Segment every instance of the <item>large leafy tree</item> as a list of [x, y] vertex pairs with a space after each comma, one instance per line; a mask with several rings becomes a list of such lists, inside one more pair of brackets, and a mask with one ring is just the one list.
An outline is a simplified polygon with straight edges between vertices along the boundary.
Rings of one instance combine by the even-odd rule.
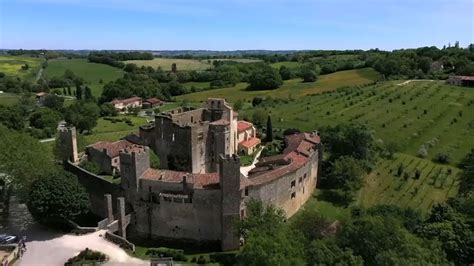
[[255, 201], [251, 201], [247, 203], [247, 216], [239, 225], [239, 232], [245, 239], [246, 243], [238, 257], [238, 262], [242, 265], [304, 265], [304, 248], [301, 234], [292, 230], [284, 224], [285, 218], [283, 211], [272, 206], [264, 206], [261, 202]]
[[355, 255], [361, 256], [367, 265], [398, 265], [405, 264], [410, 265], [433, 264], [447, 264], [444, 253], [437, 242], [420, 239], [403, 228], [397, 220], [385, 217], [367, 216], [355, 219], [346, 225], [339, 240], [339, 245], [343, 247], [351, 248]]
[[248, 78], [249, 85], [248, 90], [271, 90], [276, 89], [281, 86], [283, 82], [281, 77], [277, 70], [270, 66], [265, 64], [260, 64], [259, 67], [254, 68], [250, 74]]
[[97, 120], [100, 115], [100, 109], [97, 104], [91, 102], [77, 101], [66, 110], [65, 114], [65, 118], [66, 122], [75, 126], [81, 132], [85, 131], [89, 131], [97, 125]]
[[5, 174], [6, 181], [14, 186], [22, 197], [26, 197], [31, 186], [34, 181], [48, 175], [53, 171], [55, 167], [52, 161], [52, 157], [46, 149], [47, 148], [29, 135], [10, 130], [0, 124], [0, 173]]
[[28, 203], [27, 201], [28, 208], [34, 218], [41, 223], [52, 224], [56, 224], [68, 219], [73, 219], [80, 215], [88, 212], [90, 205], [89, 199], [84, 187], [82, 187], [78, 181], [76, 176], [62, 170], [59, 170], [54, 173], [45, 177], [39, 179], [34, 182], [31, 188]]
[[42, 129], [47, 128], [55, 129], [56, 128], [58, 123], [62, 118], [61, 114], [51, 109], [47, 108], [41, 108], [34, 112], [31, 116], [29, 120], [30, 120], [30, 125], [36, 128]]

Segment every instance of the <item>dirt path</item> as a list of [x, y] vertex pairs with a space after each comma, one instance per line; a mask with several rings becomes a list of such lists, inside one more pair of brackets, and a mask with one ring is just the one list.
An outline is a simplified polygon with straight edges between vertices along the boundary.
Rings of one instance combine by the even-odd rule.
[[412, 82], [421, 81], [429, 81], [431, 82], [435, 80], [408, 80], [401, 83], [395, 85], [402, 86], [408, 84]]

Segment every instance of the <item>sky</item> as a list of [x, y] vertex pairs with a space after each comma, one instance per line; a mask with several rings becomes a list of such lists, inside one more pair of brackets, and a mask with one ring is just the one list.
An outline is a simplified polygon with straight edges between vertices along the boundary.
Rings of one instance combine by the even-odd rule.
[[256, 49], [279, 50], [328, 49], [366, 49], [377, 48], [387, 50], [435, 45], [439, 47], [458, 41], [464, 47], [474, 42], [474, 0], [296, 0], [0, 0], [0, 49], [114, 49], [137, 50], [241, 50]]

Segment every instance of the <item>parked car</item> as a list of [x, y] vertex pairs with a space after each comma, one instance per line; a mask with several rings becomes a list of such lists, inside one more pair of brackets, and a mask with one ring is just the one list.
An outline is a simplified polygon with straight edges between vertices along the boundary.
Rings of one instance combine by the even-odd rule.
[[18, 237], [16, 236], [9, 235], [5, 237], [1, 240], [2, 245], [3, 244], [9, 244], [16, 243], [18, 239]]

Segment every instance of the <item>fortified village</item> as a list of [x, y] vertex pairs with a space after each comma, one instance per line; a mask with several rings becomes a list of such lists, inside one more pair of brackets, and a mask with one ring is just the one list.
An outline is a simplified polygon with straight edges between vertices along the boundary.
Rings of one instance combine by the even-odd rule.
[[[116, 142], [99, 142], [87, 147], [85, 154], [78, 154], [75, 128], [60, 128], [61, 147], [66, 170], [76, 174], [89, 193], [92, 211], [112, 223], [118, 217], [118, 224], [114, 228], [122, 239], [132, 236], [139, 238], [211, 243], [219, 246], [223, 250], [239, 249], [240, 239], [234, 227], [235, 221], [246, 216], [246, 201], [253, 199], [281, 208], [289, 218], [310, 198], [316, 186], [322, 149], [319, 135], [315, 133], [296, 133], [285, 137], [285, 149], [280, 155], [261, 158], [248, 175], [241, 174], [239, 153], [250, 154], [256, 151], [260, 143], [255, 128], [251, 123], [238, 120], [238, 116], [225, 99], [208, 99], [203, 108], [180, 108], [156, 115], [154, 122], [139, 129], [139, 136], [133, 135]], [[97, 162], [104, 173], [120, 176], [120, 182], [113, 183], [80, 167], [82, 160]], [[150, 154], [153, 150], [160, 159], [160, 169], [150, 168]]]

